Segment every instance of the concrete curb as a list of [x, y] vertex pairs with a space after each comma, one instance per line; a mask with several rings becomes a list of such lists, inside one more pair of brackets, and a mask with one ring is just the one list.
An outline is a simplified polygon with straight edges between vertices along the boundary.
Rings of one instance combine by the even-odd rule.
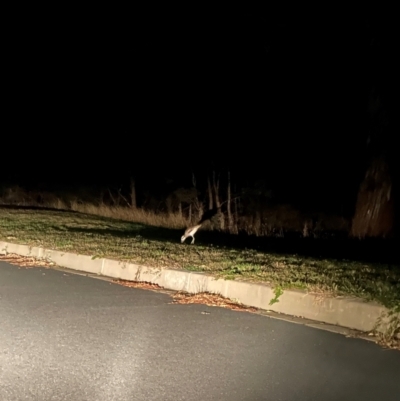
[[102, 258], [94, 259], [89, 256], [16, 244], [0, 241], [0, 254], [14, 254], [42, 259], [53, 262], [58, 266], [123, 280], [151, 282], [167, 289], [181, 291], [186, 291], [190, 293], [205, 292], [216, 293], [239, 302], [245, 305], [312, 320], [328, 324], [340, 326], [365, 332], [371, 331], [379, 318], [388, 311], [385, 307], [373, 302], [365, 302], [356, 298], [340, 298], [324, 297], [302, 291], [285, 290], [275, 303], [270, 306], [270, 301], [276, 296], [272, 288], [266, 285], [229, 280], [217, 279], [205, 274], [171, 269], [159, 269]]

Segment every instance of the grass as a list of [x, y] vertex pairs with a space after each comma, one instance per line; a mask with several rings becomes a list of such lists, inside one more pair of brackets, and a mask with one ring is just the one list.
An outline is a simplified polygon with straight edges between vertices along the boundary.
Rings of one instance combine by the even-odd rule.
[[0, 207], [0, 239], [6, 241], [34, 246], [42, 246], [47, 248], [127, 261], [154, 267], [183, 269], [204, 272], [227, 279], [237, 279], [267, 283], [275, 287], [305, 289], [323, 294], [356, 296], [368, 300], [374, 300], [388, 307], [400, 306], [400, 266], [396, 264], [384, 264], [351, 260], [341, 260], [330, 258], [303, 256], [299, 253], [272, 252], [246, 243], [247, 248], [228, 245], [226, 238], [215, 233], [197, 232], [195, 245], [180, 244], [181, 229], [157, 227], [134, 222], [68, 211]]

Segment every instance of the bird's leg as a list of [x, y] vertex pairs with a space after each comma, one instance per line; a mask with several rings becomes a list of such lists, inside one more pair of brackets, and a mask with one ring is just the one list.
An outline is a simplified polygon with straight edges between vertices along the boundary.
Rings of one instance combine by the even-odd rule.
[[194, 236], [192, 236], [192, 240], [191, 244], [193, 244], [195, 240]]

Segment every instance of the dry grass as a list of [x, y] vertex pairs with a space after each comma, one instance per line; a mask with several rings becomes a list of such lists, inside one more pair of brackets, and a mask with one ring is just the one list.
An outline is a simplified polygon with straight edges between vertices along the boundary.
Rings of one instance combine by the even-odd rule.
[[267, 252], [250, 247], [246, 248], [232, 248], [224, 245], [224, 240], [218, 241], [218, 237], [213, 236], [213, 243], [207, 242], [207, 233], [203, 231], [197, 234], [198, 241], [192, 246], [180, 243], [181, 230], [156, 227], [128, 221], [79, 213], [43, 210], [0, 208], [0, 240], [23, 244], [79, 253], [93, 256], [117, 259], [160, 268], [177, 268], [195, 271], [203, 271], [219, 277], [266, 283], [284, 288], [302, 288], [323, 294], [340, 295], [353, 295], [380, 302], [389, 307], [400, 304], [400, 266], [382, 265], [344, 260], [339, 261], [319, 258], [302, 257], [298, 255]]
[[177, 213], [158, 213], [143, 209], [135, 209], [124, 206], [116, 205], [108, 205], [102, 202], [88, 201], [82, 200], [71, 194], [67, 194], [62, 197], [48, 192], [37, 192], [27, 191], [20, 187], [16, 186], [5, 189], [0, 197], [0, 205], [26, 207], [37, 207], [53, 209], [64, 211], [68, 210], [81, 213], [139, 223], [146, 225], [176, 229], [181, 229], [189, 224], [188, 219]]
[[[182, 229], [188, 225], [188, 220], [178, 214], [157, 213], [141, 209], [131, 209], [126, 207], [101, 205], [85, 204], [81, 204], [78, 202], [72, 202], [70, 206], [70, 210], [82, 213], [133, 222], [152, 226], [176, 229]], [[66, 208], [56, 208], [58, 209], [62, 209], [66, 210]]]
[[[198, 216], [193, 213], [193, 221], [189, 221], [187, 210], [180, 213], [166, 212], [153, 198], [154, 208], [141, 208], [135, 209], [128, 207], [128, 200], [119, 193], [115, 194], [106, 202], [101, 194], [83, 189], [67, 192], [29, 191], [17, 186], [0, 189], [0, 205], [29, 206], [73, 211], [139, 223], [152, 226], [176, 229], [180, 229], [196, 223]], [[255, 206], [250, 204], [244, 207], [238, 214], [230, 230], [226, 227], [225, 231], [235, 234], [243, 232], [248, 235], [278, 237], [283, 237], [288, 233], [296, 233], [301, 236], [316, 238], [334, 233], [347, 234], [349, 230], [349, 221], [340, 216], [321, 213], [305, 214], [289, 205], [261, 205]]]

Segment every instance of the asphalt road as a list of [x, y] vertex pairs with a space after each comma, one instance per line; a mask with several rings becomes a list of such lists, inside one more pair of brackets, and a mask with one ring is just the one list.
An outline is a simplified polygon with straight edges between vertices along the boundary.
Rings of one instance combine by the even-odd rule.
[[175, 305], [167, 294], [125, 287], [102, 280], [50, 269], [38, 268], [25, 269], [0, 262], [0, 399], [4, 401], [25, 400], [39, 401], [56, 400], [90, 401], [135, 400], [256, 401], [260, 400], [337, 401], [400, 400], [400, 352], [382, 349], [374, 343], [246, 312], [240, 312], [200, 305]]

